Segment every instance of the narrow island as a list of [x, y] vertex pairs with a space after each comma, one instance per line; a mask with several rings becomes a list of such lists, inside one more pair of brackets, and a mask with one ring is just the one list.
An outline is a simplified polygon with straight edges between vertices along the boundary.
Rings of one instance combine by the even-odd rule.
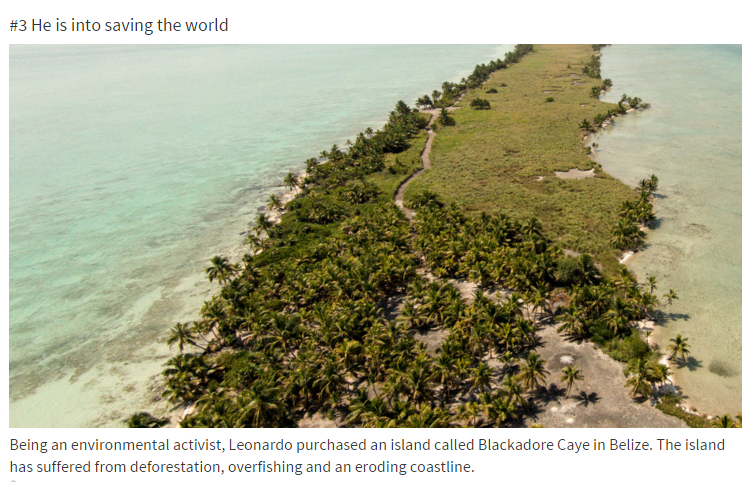
[[217, 255], [206, 274], [220, 285], [218, 293], [205, 303], [195, 323], [176, 323], [166, 340], [178, 353], [166, 363], [162, 396], [171, 408], [166, 414], [135, 413], [126, 423], [133, 427], [176, 425], [183, 427], [538, 427], [628, 427], [739, 426], [741, 422], [727, 415], [710, 419], [682, 410], [679, 388], [670, 383], [673, 363], [682, 363], [693, 343], [679, 334], [668, 348], [651, 344], [650, 328], [664, 306], [679, 298], [676, 292], [657, 294], [655, 279], [639, 280], [621, 263], [626, 253], [640, 248], [655, 219], [652, 200], [660, 181], [649, 173], [635, 190], [606, 174], [594, 159], [595, 144], [587, 145], [590, 134], [632, 110], [649, 107], [640, 98], [624, 96], [618, 104], [603, 103], [598, 97], [613, 84], [600, 76], [600, 45], [518, 45], [502, 59], [478, 65], [468, 77], [419, 98], [413, 108], [400, 100], [382, 129], [368, 129], [342, 147], [336, 145], [306, 161], [305, 172], [285, 176], [288, 197], [273, 196], [247, 240], [248, 252], [237, 264]]

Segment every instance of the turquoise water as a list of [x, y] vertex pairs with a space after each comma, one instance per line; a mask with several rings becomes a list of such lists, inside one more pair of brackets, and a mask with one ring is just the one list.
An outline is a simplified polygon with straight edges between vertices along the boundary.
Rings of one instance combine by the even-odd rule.
[[629, 260], [628, 265], [642, 280], [648, 275], [657, 276], [660, 295], [672, 287], [681, 297], [668, 310], [671, 318], [656, 330], [654, 339], [663, 350], [678, 332], [689, 338], [691, 357], [688, 366], [673, 370], [689, 406], [708, 414], [735, 414], [742, 409], [742, 46], [689, 46], [612, 46], [603, 50], [602, 77], [613, 79], [614, 87], [603, 99], [616, 103], [624, 92], [652, 104], [650, 109], [619, 118], [616, 125], [594, 139], [599, 145], [597, 159], [606, 171], [634, 187], [640, 179], [656, 174], [660, 180], [659, 197], [655, 204], [661, 227], [649, 233], [647, 248]]
[[286, 172], [300, 170], [305, 159], [370, 127], [379, 128], [399, 98], [409, 102], [439, 87], [444, 80], [456, 81], [470, 72], [475, 64], [505, 56], [506, 46], [10, 46], [10, 426], [113, 426], [138, 408], [158, 410], [165, 407], [149, 389], [169, 353], [162, 341], [173, 322], [191, 320], [212, 289], [202, 275], [210, 257], [220, 253], [240, 253], [243, 233]]

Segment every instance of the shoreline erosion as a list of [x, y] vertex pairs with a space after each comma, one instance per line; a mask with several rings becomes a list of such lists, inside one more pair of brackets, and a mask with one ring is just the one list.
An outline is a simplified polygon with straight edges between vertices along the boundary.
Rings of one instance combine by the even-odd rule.
[[[410, 184], [412, 180], [417, 178], [417, 174], [427, 172], [426, 169], [429, 165], [428, 160], [428, 154], [432, 144], [434, 131], [431, 128], [431, 123], [436, 117], [436, 112], [431, 114], [430, 121], [428, 125], [429, 131], [427, 138], [420, 152], [419, 159], [421, 159], [423, 168], [416, 170], [405, 179], [396, 184], [392, 183], [398, 188], [396, 188], [394, 196], [390, 195], [389, 191], [383, 193], [386, 195], [388, 195], [395, 204], [397, 204], [398, 198], [398, 193], [404, 193], [408, 191], [410, 195], [410, 189], [408, 189], [408, 184]], [[318, 218], [312, 218], [311, 214], [304, 212], [302, 215], [300, 211], [309, 208], [315, 209], [319, 206], [315, 197], [313, 201], [310, 198], [311, 193], [316, 192], [313, 188], [306, 187], [305, 191], [301, 190], [302, 195], [301, 199], [297, 199], [295, 194], [298, 192], [297, 190], [290, 193], [291, 198], [287, 203], [290, 209], [286, 209], [286, 214], [289, 213], [294, 214], [300, 222], [301, 219], [311, 220], [312, 219], [318, 219], [322, 215], [318, 213], [311, 213], [316, 215]], [[510, 395], [508, 390], [512, 390], [512, 384], [509, 388], [506, 384], [505, 389], [499, 384], [503, 375], [505, 380], [512, 379], [511, 373], [515, 372], [509, 372], [509, 368], [500, 366], [496, 364], [496, 360], [494, 360], [494, 356], [490, 354], [488, 358], [483, 358], [473, 363], [478, 365], [478, 369], [481, 370], [485, 366], [489, 366], [494, 367], [494, 370], [498, 370], [500, 374], [501, 373], [499, 382], [493, 382], [492, 387], [499, 392], [501, 397], [509, 397]], [[442, 204], [437, 202], [439, 201], [432, 200], [430, 194], [422, 194], [418, 196], [414, 194], [411, 198], [411, 204], [409, 207], [418, 211], [419, 218], [419, 222], [424, 221], [427, 214], [426, 210], [421, 210], [421, 208], [432, 203], [438, 203], [440, 208]], [[329, 162], [325, 163], [318, 163], [317, 166], [323, 166], [322, 169], [327, 170], [330, 168], [334, 170], [340, 168], [339, 161], [345, 161], [350, 162], [349, 158], [338, 150], [337, 146], [333, 146], [333, 149], [329, 152], [328, 156]], [[367, 186], [367, 182], [362, 177], [360, 181], [364, 188], [359, 188], [358, 182], [352, 183], [345, 182], [346, 187], [338, 191], [343, 195], [349, 195], [350, 192], [356, 192], [358, 195], [358, 190], [366, 188], [371, 189], [371, 188]], [[346, 378], [348, 385], [352, 385], [351, 390], [355, 390], [359, 385], [363, 387], [375, 384], [373, 380], [371, 380], [367, 383], [363, 381], [358, 381], [358, 376], [355, 371], [353, 374], [349, 375], [350, 379]], [[399, 102], [398, 104], [397, 110], [392, 112], [391, 123], [394, 116], [396, 118], [401, 118], [399, 122], [409, 122], [406, 120], [411, 118], [410, 110], [403, 110]], [[279, 237], [279, 232], [288, 229], [293, 228], [297, 230], [298, 228], [293, 225], [289, 223], [281, 222], [284, 220], [280, 219], [279, 220], [275, 220], [275, 222], [280, 221], [276, 226], [273, 231], [275, 239], [283, 239]], [[543, 320], [537, 320], [535, 315], [536, 313], [536, 309], [534, 305], [533, 311], [529, 305], [525, 311], [527, 312], [527, 316], [522, 318], [524, 320], [527, 318], [529, 322], [535, 323], [543, 322]], [[407, 301], [404, 301], [402, 305], [402, 314], [397, 318], [402, 319], [407, 319], [407, 323], [408, 327], [415, 322], [410, 319], [410, 315], [406, 315], [405, 311], [409, 305]], [[487, 422], [491, 422], [493, 418], [497, 417], [496, 412], [490, 411], [490, 408], [486, 408], [487, 412], [486, 419]], [[344, 414], [340, 419], [338, 415], [333, 415], [337, 420], [339, 420], [338, 424], [347, 424], [350, 417], [346, 417]], [[256, 253], [256, 255], [260, 255], [263, 257], [270, 256], [269, 260], [274, 259], [281, 259], [273, 253], [271, 254], [264, 252]], [[329, 407], [327, 413], [331, 415], [334, 412], [338, 412], [340, 405], [336, 404]], [[533, 350], [529, 351], [527, 364], [530, 366], [535, 358], [531, 358], [531, 353], [533, 353]], [[479, 90], [482, 86], [486, 84], [487, 79], [480, 82], [475, 88], [475, 90]], [[475, 280], [478, 286], [483, 287], [486, 283], [483, 278], [479, 281]], [[416, 298], [417, 295], [409, 289], [408, 292], [409, 300], [411, 299], [410, 297]], [[395, 158], [390, 158], [390, 161], [394, 161], [394, 165], [399, 166], [397, 156], [393, 157]], [[539, 388], [538, 382], [532, 382], [532, 386], [529, 387], [530, 389]], [[300, 356], [295, 357], [290, 359], [288, 363], [296, 363], [299, 357]], [[456, 405], [457, 402], [453, 401], [452, 405], [455, 409], [460, 410], [459, 405]], [[330, 402], [328, 401], [323, 403], [321, 401], [317, 403], [324, 405], [323, 408], [326, 408]], [[197, 416], [196, 419], [206, 418], [205, 414], [202, 413]], [[247, 265], [244, 269], [244, 273], [239, 276], [240, 277], [244, 276], [249, 269]], [[309, 410], [305, 410], [305, 416], [311, 416], [312, 414]], [[252, 335], [252, 337], [257, 339], [256, 343], [259, 343], [261, 340], [257, 338], [259, 335]], [[443, 383], [444, 388], [441, 389], [444, 391], [448, 389], [445, 383]], [[446, 339], [442, 343], [442, 349], [444, 349]], [[343, 348], [339, 346], [335, 347], [335, 352], [341, 348]], [[424, 383], [428, 386], [427, 387], [431, 385], [428, 380]], [[278, 243], [278, 247], [279, 246], [285, 247], [287, 245]], [[314, 170], [318, 175], [322, 172], [315, 169]], [[418, 231], [418, 235], [421, 236], [421, 230], [419, 227]], [[448, 336], [447, 333], [439, 335], [442, 337]], [[576, 179], [568, 182], [580, 182]], [[570, 424], [574, 423], [572, 421], [566, 421], [566, 423]], [[337, 206], [337, 202], [334, 202], [335, 198], [333, 200], [334, 206]], [[363, 361], [356, 363], [359, 367]], [[360, 214], [360, 209], [356, 215], [357, 218]], [[585, 85], [585, 83], [580, 83], [580, 81], [577, 85]], [[550, 324], [553, 320], [553, 314], [552, 317], [549, 321]], [[432, 354], [428, 354], [430, 360], [433, 355]], [[270, 229], [266, 229], [267, 233], [270, 234]], [[413, 216], [408, 216], [409, 222]], [[443, 127], [440, 132], [444, 132], [445, 128]], [[323, 192], [329, 195], [329, 193], [325, 190]], [[306, 205], [307, 202], [311, 202], [309, 206]], [[354, 147], [359, 147], [357, 142]], [[358, 370], [366, 369], [366, 367], [363, 367]], [[414, 120], [410, 120], [410, 122], [418, 122]], [[424, 153], [426, 153], [426, 159], [424, 159]], [[450, 327], [449, 330], [452, 331], [453, 327]], [[508, 348], [508, 354], [512, 354], [511, 353]], [[355, 354], [357, 360], [359, 355]], [[367, 347], [364, 340], [364, 347]], [[431, 284], [436, 284], [433, 280]], [[529, 294], [525, 294], [526, 299]], [[535, 340], [535, 336], [530, 339]], [[365, 422], [367, 420], [361, 420], [361, 422]], [[415, 288], [418, 289], [427, 289], [425, 288]], [[446, 275], [441, 278], [447, 278]], [[226, 287], [221, 290], [225, 291]], [[402, 201], [402, 197], [398, 200]], [[533, 234], [529, 234], [526, 236], [530, 236]], [[445, 393], [445, 397], [449, 396]], [[427, 397], [427, 395], [423, 395], [423, 397]], [[444, 403], [442, 403], [442, 407], [444, 407]], [[195, 419], [192, 423], [196, 423]], [[346, 190], [351, 188], [351, 191]], [[346, 228], [346, 233], [349, 228]], [[511, 401], [506, 402], [511, 404]], [[366, 140], [362, 143], [365, 144]], [[457, 99], [453, 99], [454, 102]], [[421, 112], [416, 110], [415, 112]], [[388, 122], [388, 128], [390, 125]], [[359, 140], [363, 140], [361, 137]], [[426, 178], [423, 175], [422, 178]], [[264, 267], [264, 264], [260, 265]], [[445, 328], [445, 332], [446, 330], [449, 328]], [[273, 336], [279, 336], [278, 334]], [[173, 392], [175, 389], [173, 386]], [[467, 403], [473, 403], [472, 401]], [[433, 402], [431, 406], [434, 406]], [[313, 406], [319, 406], [318, 404]], [[206, 423], [205, 421], [200, 423]], [[393, 168], [392, 164], [390, 167]], [[357, 234], [358, 230], [355, 231]], [[440, 328], [440, 333], [442, 331]], [[521, 382], [523, 379], [521, 377]], [[571, 420], [571, 418], [566, 419]], [[384, 167], [381, 168], [384, 170]], [[434, 268], [431, 269], [434, 271]], [[533, 313], [533, 316], [530, 314]], [[512, 381], [509, 383], [513, 383]], [[514, 409], [517, 410], [518, 408]], [[360, 394], [360, 388], [359, 391]]]

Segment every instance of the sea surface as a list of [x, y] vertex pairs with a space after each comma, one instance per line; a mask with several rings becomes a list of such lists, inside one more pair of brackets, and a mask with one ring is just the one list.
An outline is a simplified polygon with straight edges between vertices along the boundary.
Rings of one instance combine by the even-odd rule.
[[209, 259], [218, 253], [241, 257], [243, 234], [271, 193], [281, 193], [280, 182], [285, 173], [301, 171], [305, 160], [369, 127], [379, 128], [400, 98], [412, 105], [416, 98], [470, 73], [475, 64], [502, 57], [512, 46], [467, 45], [453, 46], [10, 46], [10, 426], [15, 427], [56, 427], [119, 426], [124, 418], [140, 409], [160, 411], [166, 407], [152, 387], [170, 353], [164, 343], [170, 325], [193, 319], [213, 289], [203, 275]]
[[688, 406], [711, 415], [737, 414], [742, 408], [742, 46], [667, 45], [657, 46], [616, 45], [603, 49], [602, 77], [612, 79], [614, 86], [602, 99], [616, 103], [624, 93], [639, 97], [652, 105], [649, 109], [620, 117], [615, 124], [593, 139], [599, 144], [596, 158], [609, 173], [632, 186], [654, 173], [659, 179], [659, 198], [654, 202], [660, 225], [648, 235], [646, 248], [626, 262], [642, 282], [649, 275], [657, 276], [659, 296], [674, 288], [680, 298], [666, 309], [669, 317], [656, 330], [653, 338], [665, 352], [670, 339], [679, 333], [688, 338], [690, 353], [687, 364], [671, 366]]

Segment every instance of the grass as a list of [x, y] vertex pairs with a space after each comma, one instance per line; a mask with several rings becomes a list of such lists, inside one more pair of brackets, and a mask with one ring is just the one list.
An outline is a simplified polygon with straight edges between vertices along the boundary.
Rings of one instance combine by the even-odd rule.
[[[366, 180], [377, 185], [382, 192], [382, 197], [384, 201], [391, 202], [400, 184], [422, 167], [422, 162], [420, 156], [427, 139], [428, 135], [424, 130], [411, 140], [411, 147], [405, 151], [398, 154], [387, 154], [385, 157], [385, 170], [366, 176]], [[390, 166], [395, 170], [394, 175], [390, 170]]]
[[[589, 45], [549, 45], [535, 47], [535, 52], [524, 57], [520, 63], [495, 73], [482, 87], [468, 92], [454, 115], [457, 126], [438, 128], [432, 148], [432, 168], [409, 185], [406, 195], [407, 199], [427, 188], [435, 192], [444, 200], [456, 203], [468, 214], [503, 212], [520, 220], [535, 216], [540, 219], [547, 234], [565, 248], [590, 253], [608, 270], [617, 266], [617, 251], [609, 245], [612, 230], [617, 223], [617, 208], [620, 202], [636, 196], [630, 188], [602, 171], [587, 154], [582, 140], [583, 133], [578, 126], [583, 119], [588, 119], [617, 106], [591, 97], [591, 87], [601, 85], [602, 79], [589, 79], [581, 70], [594, 53]], [[592, 179], [564, 180], [556, 177], [553, 171], [566, 171], [572, 168], [584, 170], [595, 168], [597, 175]], [[476, 98], [489, 99], [491, 110], [471, 110], [470, 103]], [[549, 95], [556, 95], [557, 102], [545, 102]], [[486, 94], [494, 87], [499, 93]], [[576, 81], [584, 85], [572, 85]]]

